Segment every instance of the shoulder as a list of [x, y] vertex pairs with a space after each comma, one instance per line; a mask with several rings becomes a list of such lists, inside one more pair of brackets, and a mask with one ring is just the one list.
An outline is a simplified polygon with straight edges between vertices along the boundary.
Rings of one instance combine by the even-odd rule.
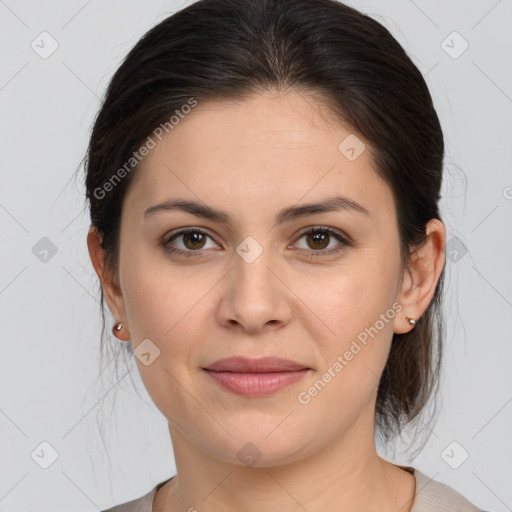
[[486, 512], [469, 501], [462, 495], [446, 484], [434, 480], [416, 469], [414, 469], [414, 475], [416, 479], [416, 490], [413, 505], [410, 512], [433, 512], [443, 510], [453, 512]]
[[101, 512], [152, 512], [153, 504], [158, 489], [174, 477], [172, 477], [158, 484], [149, 492], [143, 496], [125, 503], [117, 505]]
[[154, 498], [156, 494], [156, 488], [145, 495], [139, 498], [116, 506], [108, 509], [102, 512], [152, 512], [152, 506]]

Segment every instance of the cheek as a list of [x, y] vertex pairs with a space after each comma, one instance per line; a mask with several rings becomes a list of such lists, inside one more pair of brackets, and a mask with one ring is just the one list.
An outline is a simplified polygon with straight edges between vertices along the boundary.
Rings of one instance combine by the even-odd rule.
[[[138, 265], [132, 260], [130, 268], [125, 269], [126, 275], [123, 292], [131, 339], [137, 366], [144, 385], [156, 406], [168, 418], [170, 410], [179, 410], [190, 405], [187, 401], [181, 386], [190, 389], [192, 376], [188, 373], [191, 359], [195, 353], [191, 348], [197, 323], [192, 320], [199, 310], [198, 304], [205, 291], [203, 286], [194, 286], [193, 279], [186, 279], [173, 269], [144, 264]], [[136, 355], [150, 352], [148, 365]], [[158, 349], [145, 340], [149, 339]]]
[[206, 274], [199, 284], [191, 271], [186, 272], [182, 269], [169, 267], [161, 262], [150, 262], [141, 258], [132, 260], [125, 268], [125, 276], [123, 280], [123, 294], [127, 317], [129, 321], [130, 331], [135, 337], [131, 340], [136, 343], [139, 338], [153, 337], [162, 342], [172, 338], [175, 331], [183, 328], [182, 323], [187, 321], [194, 313], [194, 309], [202, 299], [204, 294], [214, 283], [213, 277]]
[[167, 316], [162, 314], [165, 310], [172, 311], [172, 304], [168, 303], [173, 296], [172, 291], [167, 289], [168, 293], [163, 293], [162, 281], [151, 275], [151, 271], [141, 269], [131, 268], [123, 290], [126, 312], [132, 337], [132, 342], [136, 345], [142, 338], [158, 338], [166, 327], [170, 329], [171, 315]]
[[[317, 318], [321, 320], [318, 324], [326, 334], [311, 333], [318, 343], [322, 361], [326, 371], [331, 368], [331, 372], [339, 376], [331, 387], [355, 390], [356, 397], [360, 391], [364, 396], [372, 390], [386, 362], [393, 333], [393, 320], [397, 313], [393, 306], [395, 302], [394, 292], [396, 285], [394, 271], [386, 271], [386, 267], [379, 261], [373, 261], [369, 258], [352, 267], [333, 272], [331, 276], [325, 276], [307, 291], [307, 305]], [[340, 371], [340, 364], [344, 367]], [[340, 363], [334, 368], [336, 362]], [[339, 361], [340, 356], [344, 361]]]
[[327, 332], [339, 339], [346, 339], [377, 320], [379, 316], [392, 306], [396, 284], [391, 272], [377, 262], [361, 260], [358, 265], [347, 267], [319, 276], [300, 293], [306, 298], [305, 303], [317, 317], [330, 328]]
[[375, 282], [371, 272], [359, 275], [355, 272], [348, 276], [324, 283], [324, 294], [311, 294], [311, 309], [331, 328], [327, 336], [316, 336], [319, 359], [321, 361], [315, 381], [310, 383], [312, 387], [300, 390], [307, 394], [311, 391], [311, 408], [306, 409], [313, 414], [322, 415], [329, 411], [340, 415], [340, 422], [347, 426], [356, 418], [364, 405], [369, 403], [375, 398], [380, 377], [387, 360], [393, 331], [393, 318], [396, 313], [392, 307], [393, 301], [388, 290], [384, 288], [382, 280]]

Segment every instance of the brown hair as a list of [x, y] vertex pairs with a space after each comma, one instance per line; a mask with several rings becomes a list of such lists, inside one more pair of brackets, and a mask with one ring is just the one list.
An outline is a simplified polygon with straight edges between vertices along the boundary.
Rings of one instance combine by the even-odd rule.
[[[145, 34], [131, 50], [113, 76], [94, 124], [86, 157], [86, 186], [92, 224], [99, 230], [108, 267], [116, 276], [118, 268], [120, 218], [123, 199], [137, 169], [137, 164], [106, 194], [98, 192], [133, 155], [153, 131], [192, 98], [200, 102], [212, 99], [240, 99], [267, 89], [293, 89], [315, 93], [326, 100], [337, 120], [345, 123], [369, 145], [378, 172], [390, 186], [396, 202], [402, 259], [407, 264], [411, 251], [425, 241], [425, 226], [431, 218], [441, 219], [438, 208], [444, 153], [443, 134], [428, 88], [420, 72], [397, 41], [383, 25], [347, 5], [333, 0], [199, 0], [165, 19]], [[440, 307], [444, 272], [443, 268], [432, 302], [411, 332], [394, 335], [388, 360], [380, 380], [376, 408], [377, 429], [387, 440], [418, 416], [429, 400], [435, 396], [439, 379], [444, 326]], [[104, 296], [101, 287], [101, 310], [105, 335]], [[127, 350], [131, 352], [131, 344], [121, 343]]]

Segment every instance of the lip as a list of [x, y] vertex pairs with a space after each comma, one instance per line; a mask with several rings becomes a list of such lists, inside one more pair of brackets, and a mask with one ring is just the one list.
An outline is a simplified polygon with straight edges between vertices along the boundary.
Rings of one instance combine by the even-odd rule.
[[238, 356], [218, 360], [203, 369], [220, 372], [253, 373], [288, 372], [306, 369], [311, 369], [306, 366], [297, 362], [288, 359], [284, 359], [276, 356], [269, 356], [258, 358], [249, 358]]
[[256, 397], [268, 395], [295, 383], [302, 379], [311, 369], [294, 361], [273, 356], [268, 356], [263, 358], [253, 359], [242, 357], [233, 357], [219, 360], [203, 369], [211, 377], [224, 389], [239, 395]]

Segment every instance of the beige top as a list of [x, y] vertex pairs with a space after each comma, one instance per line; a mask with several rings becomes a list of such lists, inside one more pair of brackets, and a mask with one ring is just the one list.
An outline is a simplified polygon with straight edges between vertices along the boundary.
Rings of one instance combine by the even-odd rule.
[[[447, 485], [436, 481], [430, 478], [416, 469], [411, 467], [398, 466], [412, 473], [416, 479], [416, 492], [412, 507], [410, 512], [485, 512], [471, 503], [456, 491]], [[102, 512], [152, 512], [152, 505], [158, 489], [165, 483], [171, 479], [168, 479], [154, 487], [149, 493], [139, 498], [111, 508]]]

